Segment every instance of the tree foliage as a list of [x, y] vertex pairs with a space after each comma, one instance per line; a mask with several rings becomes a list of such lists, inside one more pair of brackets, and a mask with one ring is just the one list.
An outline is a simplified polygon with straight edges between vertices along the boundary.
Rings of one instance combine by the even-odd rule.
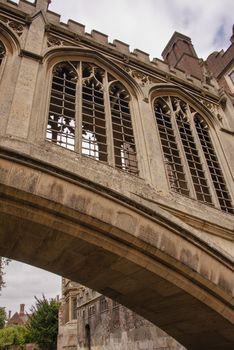
[[0, 349], [12, 345], [23, 345], [27, 343], [28, 341], [28, 331], [26, 327], [24, 326], [13, 326], [9, 327], [6, 327], [2, 329], [0, 329]]
[[4, 328], [6, 319], [6, 315], [5, 308], [1, 307], [0, 308], [0, 329]]
[[56, 299], [47, 300], [43, 294], [42, 300], [35, 297], [37, 303], [31, 309], [32, 314], [29, 319], [29, 322], [27, 327], [30, 335], [30, 341], [38, 344], [39, 348], [43, 350], [52, 350], [56, 349], [57, 344], [58, 324], [58, 319], [59, 303]]
[[0, 293], [2, 289], [5, 285], [5, 282], [3, 277], [4, 273], [4, 269], [7, 264], [8, 266], [8, 264], [10, 261], [11, 260], [0, 256]]

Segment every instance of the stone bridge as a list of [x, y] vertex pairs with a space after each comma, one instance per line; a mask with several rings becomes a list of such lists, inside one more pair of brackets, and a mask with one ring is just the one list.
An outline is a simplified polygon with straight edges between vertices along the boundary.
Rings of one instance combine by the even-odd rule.
[[[226, 109], [220, 104], [218, 90], [214, 85], [206, 85], [198, 79], [190, 79], [180, 70], [170, 70], [166, 63], [161, 61], [149, 62], [146, 54], [138, 50], [129, 53], [126, 44], [116, 41], [110, 45], [103, 34], [93, 31], [92, 35], [85, 33], [82, 25], [70, 21], [67, 26], [59, 22], [59, 16], [47, 10], [47, 0], [38, 0], [35, 5], [22, 0], [18, 5], [4, 0], [0, 0], [0, 245], [0, 255], [42, 268], [81, 283], [121, 303], [155, 324], [189, 349], [204, 350], [234, 350], [234, 294], [233, 233], [234, 221], [232, 205], [233, 193], [233, 107], [226, 95]], [[186, 136], [193, 154], [193, 164], [185, 144]], [[114, 120], [123, 121], [126, 116], [128, 132]], [[205, 153], [199, 136], [207, 140]], [[214, 168], [220, 181], [212, 181]], [[123, 111], [113, 109], [117, 100]], [[162, 119], [171, 127], [161, 126]], [[93, 102], [91, 91], [99, 102]], [[193, 165], [199, 175], [194, 176]], [[186, 132], [190, 124], [193, 131]], [[73, 108], [75, 99], [79, 106]], [[208, 151], [212, 164], [206, 157]], [[200, 175], [200, 186], [196, 182]], [[195, 114], [195, 124], [191, 121]], [[56, 112], [60, 116], [56, 121]]]
[[[0, 174], [0, 254], [47, 270], [62, 275], [79, 282], [112, 298], [132, 309], [164, 330], [190, 349], [232, 349], [234, 344], [233, 320], [233, 266], [227, 256], [223, 255], [216, 246], [212, 246], [209, 241], [203, 239], [197, 230], [189, 226], [180, 219], [162, 209], [152, 201], [146, 204], [141, 192], [135, 200], [106, 187], [87, 180], [87, 172], [91, 171], [85, 163], [81, 165], [83, 177], [51, 165], [47, 162], [7, 150], [1, 149]], [[116, 181], [110, 171], [99, 175], [103, 181]], [[124, 174], [123, 179], [119, 178], [119, 183], [130, 181], [130, 185], [139, 188], [141, 184], [139, 180], [124, 179]]]

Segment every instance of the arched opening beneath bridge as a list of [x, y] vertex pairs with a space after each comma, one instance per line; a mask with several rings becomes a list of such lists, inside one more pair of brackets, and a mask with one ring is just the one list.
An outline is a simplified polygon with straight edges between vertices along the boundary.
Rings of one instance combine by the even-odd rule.
[[233, 312], [231, 304], [232, 282], [232, 272], [228, 265], [218, 257], [189, 236], [185, 226], [179, 226], [179, 220], [173, 222], [171, 217], [163, 217], [156, 212], [154, 216], [121, 200], [102, 193], [97, 189], [70, 178], [53, 173], [50, 169], [18, 162], [8, 159], [1, 159], [0, 200], [0, 254], [56, 273], [81, 283], [125, 305], [163, 329], [189, 349], [233, 349], [234, 344], [233, 325]]

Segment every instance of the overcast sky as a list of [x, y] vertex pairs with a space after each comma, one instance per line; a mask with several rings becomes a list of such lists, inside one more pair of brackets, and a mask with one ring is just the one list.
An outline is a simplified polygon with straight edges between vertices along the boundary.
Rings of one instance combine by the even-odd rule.
[[85, 25], [87, 33], [94, 29], [109, 35], [109, 40], [118, 39], [129, 44], [132, 51], [136, 48], [149, 53], [151, 57], [161, 57], [161, 53], [175, 30], [191, 37], [199, 56], [205, 59], [212, 51], [219, 50], [229, 45], [229, 39], [231, 35], [234, 18], [234, 0], [91, 0], [52, 0], [50, 8], [53, 11], [61, 14], [61, 19], [64, 23], [70, 18], [75, 20]]
[[[109, 42], [118, 39], [129, 44], [132, 51], [136, 48], [149, 53], [151, 58], [156, 57], [161, 58], [161, 53], [174, 31], [183, 33], [191, 38], [199, 57], [206, 59], [211, 52], [227, 48], [230, 43], [229, 39], [231, 35], [234, 18], [234, 0], [91, 0], [53, 0], [49, 9], [62, 15], [61, 19], [64, 23], [70, 18], [86, 25], [86, 31], [90, 32], [95, 29], [109, 35]], [[39, 297], [44, 293], [48, 298], [53, 297], [60, 293], [60, 278], [56, 276], [20, 263], [12, 262], [7, 269], [5, 277], [7, 284], [0, 297], [0, 306], [6, 306], [7, 310], [18, 311], [20, 303], [25, 303], [28, 309], [34, 301], [34, 295]]]

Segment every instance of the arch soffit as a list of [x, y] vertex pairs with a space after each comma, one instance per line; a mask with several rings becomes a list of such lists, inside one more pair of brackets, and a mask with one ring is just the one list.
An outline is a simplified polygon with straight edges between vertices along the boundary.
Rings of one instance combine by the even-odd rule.
[[12, 53], [15, 51], [19, 54], [21, 50], [21, 45], [19, 40], [15, 33], [8, 27], [7, 27], [5, 23], [0, 20], [0, 39], [9, 51]]
[[107, 69], [111, 74], [115, 75], [118, 80], [126, 87], [126, 89], [130, 90], [132, 95], [139, 98], [144, 98], [143, 93], [140, 87], [132, 77], [120, 67], [115, 63], [105, 56], [99, 53], [92, 50], [88, 49], [73, 47], [67, 47], [65, 48], [56, 48], [49, 51], [44, 55], [43, 62], [47, 62], [49, 68], [60, 62], [67, 60], [71, 60], [78, 59], [89, 61], [97, 64], [99, 63], [103, 69]]
[[209, 110], [206, 106], [205, 106], [195, 97], [190, 94], [182, 88], [171, 84], [161, 84], [154, 87], [153, 86], [149, 92], [149, 95], [151, 104], [156, 97], [169, 96], [176, 96], [183, 99], [187, 102], [191, 104], [191, 106], [195, 108], [197, 112], [201, 114], [205, 119], [207, 121], [208, 125], [214, 129], [216, 128], [214, 127], [219, 127], [219, 123], [218, 122], [214, 116]]

